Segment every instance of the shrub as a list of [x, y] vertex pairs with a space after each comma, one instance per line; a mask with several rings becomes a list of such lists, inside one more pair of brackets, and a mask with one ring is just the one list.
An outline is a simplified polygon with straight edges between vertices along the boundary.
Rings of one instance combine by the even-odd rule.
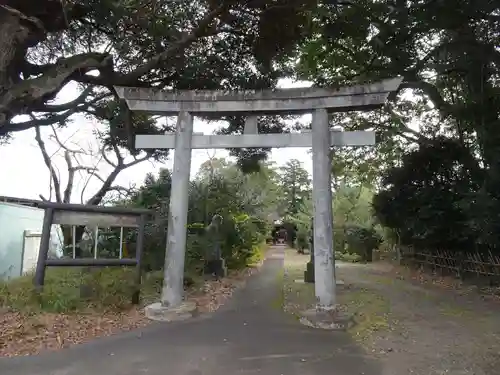
[[353, 226], [348, 226], [346, 233], [346, 240], [348, 248], [350, 253], [354, 253], [360, 256], [363, 261], [372, 262], [372, 254], [373, 250], [377, 249], [382, 242], [382, 238], [376, 230], [372, 227], [367, 228], [360, 226]]
[[334, 242], [333, 247], [334, 245], [334, 250], [344, 254], [345, 250], [344, 229], [343, 227], [336, 227], [334, 230], [333, 238]]
[[266, 232], [260, 221], [245, 214], [240, 214], [236, 215], [232, 215], [227, 219], [224, 220], [222, 233], [224, 241], [222, 245], [222, 255], [225, 259], [228, 267], [236, 269], [244, 267], [251, 263], [251, 259], [255, 256], [255, 252], [265, 240]]
[[297, 226], [295, 223], [287, 221], [286, 220], [283, 224], [287, 234], [287, 245], [292, 248], [295, 246], [297, 237], [297, 230], [298, 232]]
[[310, 249], [309, 248], [309, 233], [305, 231], [299, 230], [297, 233], [296, 246], [298, 250]]

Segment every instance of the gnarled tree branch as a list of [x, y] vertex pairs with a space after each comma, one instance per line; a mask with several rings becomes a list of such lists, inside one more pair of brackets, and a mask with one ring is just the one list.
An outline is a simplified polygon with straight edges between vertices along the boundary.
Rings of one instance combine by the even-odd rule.
[[0, 134], [5, 134], [3, 130], [14, 116], [25, 113], [27, 109], [31, 110], [38, 107], [47, 100], [53, 99], [62, 87], [75, 75], [80, 76], [91, 70], [102, 68], [106, 66], [112, 65], [112, 57], [106, 54], [94, 53], [87, 53], [59, 59], [46, 73], [39, 77], [21, 81], [5, 90], [0, 93], [0, 114], [3, 114], [4, 121], [0, 121]]
[[435, 107], [441, 114], [443, 118], [448, 116], [452, 113], [452, 108], [451, 104], [446, 101], [442, 96], [438, 89], [433, 84], [420, 80], [413, 81], [403, 81], [398, 90], [398, 91], [390, 94], [388, 99], [392, 101], [401, 90], [406, 89], [412, 89], [420, 91], [429, 98]]
[[[150, 85], [140, 81], [142, 77], [159, 66], [168, 63], [169, 59], [174, 60], [178, 54], [201, 38], [213, 34], [212, 25], [214, 20], [229, 10], [231, 2], [224, 2], [223, 4], [208, 12], [191, 32], [186, 34], [164, 51], [155, 56], [129, 73], [121, 73], [114, 71], [112, 55], [105, 53], [84, 53], [61, 59], [52, 64], [38, 65], [25, 62], [26, 47], [18, 60], [14, 61], [14, 56], [10, 56], [9, 66], [16, 66], [16, 73], [12, 72], [12, 77], [17, 77], [15, 81], [0, 77], [0, 85], [5, 86], [5, 90], [0, 90], [0, 136], [15, 131], [24, 130], [34, 126], [52, 124], [68, 117], [70, 113], [76, 113], [84, 108], [74, 109], [84, 102], [91, 89], [86, 89], [76, 100], [60, 105], [46, 105], [47, 101], [53, 99], [65, 84], [72, 80], [77, 82], [108, 87], [115, 85]], [[36, 122], [11, 123], [15, 116], [33, 111], [38, 112], [55, 112], [66, 111], [59, 117], [54, 119], [47, 117], [45, 121]], [[32, 13], [28, 7], [20, 11], [16, 10], [15, 16], [17, 20], [27, 18], [21, 11]], [[34, 16], [28, 18], [41, 27], [45, 24]], [[78, 11], [78, 7], [71, 5], [68, 11], [82, 13], [83, 8]], [[99, 76], [93, 76], [86, 74], [94, 69], [100, 72]], [[22, 80], [18, 77], [21, 72], [26, 79]], [[18, 50], [15, 44], [12, 48], [13, 53]], [[9, 7], [2, 6], [3, 11]], [[50, 0], [44, 0], [53, 5]], [[38, 38], [37, 43], [42, 39]]]

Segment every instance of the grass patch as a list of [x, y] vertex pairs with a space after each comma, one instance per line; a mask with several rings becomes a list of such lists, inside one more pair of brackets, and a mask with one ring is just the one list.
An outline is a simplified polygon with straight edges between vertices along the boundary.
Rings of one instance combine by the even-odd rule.
[[348, 311], [355, 314], [356, 325], [350, 329], [349, 333], [358, 341], [363, 342], [371, 337], [375, 332], [387, 330], [391, 328], [391, 322], [389, 312], [390, 305], [387, 300], [373, 291], [363, 288], [356, 289], [352, 289], [339, 294], [339, 303], [347, 308]]
[[[283, 308], [285, 304], [285, 297], [284, 288], [283, 288], [276, 299], [272, 302], [272, 308], [279, 309], [283, 309]], [[278, 274], [276, 278], [279, 285], [283, 285], [284, 284], [285, 276], [285, 271], [281, 270]]]
[[[68, 313], [90, 309], [97, 310], [124, 310], [131, 307], [131, 297], [134, 290], [134, 284], [135, 270], [131, 268], [112, 267], [94, 269], [90, 272], [82, 272], [81, 268], [67, 267], [47, 269], [44, 289], [40, 296], [36, 296], [33, 285], [33, 273], [14, 279], [0, 282], [0, 307], [16, 311], [37, 313], [42, 311], [60, 313]], [[153, 272], [143, 276], [143, 282], [141, 286], [141, 301], [149, 301], [157, 296], [161, 289], [163, 276], [161, 272]], [[90, 292], [88, 298], [81, 298], [81, 285], [85, 285]]]
[[[35, 292], [33, 284], [33, 273], [8, 280], [0, 280], [0, 310], [19, 312], [24, 314], [53, 313], [71, 313], [117, 311], [129, 310], [132, 306], [132, 296], [135, 289], [135, 268], [127, 267], [110, 267], [94, 268], [89, 271], [79, 267], [55, 267], [46, 269], [45, 284], [42, 292], [39, 296]], [[154, 272], [143, 273], [140, 291], [140, 305], [142, 306], [158, 300], [163, 285], [163, 271], [152, 271]], [[186, 270], [184, 277], [185, 287], [191, 290], [197, 290], [202, 286], [204, 281], [201, 269]], [[255, 255], [250, 261], [257, 266], [265, 256], [267, 246], [262, 246], [255, 249]], [[86, 289], [85, 298], [82, 297], [82, 285]]]
[[441, 302], [438, 307], [440, 313], [444, 316], [454, 318], [464, 318], [477, 319], [477, 313], [471, 309], [463, 306], [459, 306], [457, 303], [452, 305], [447, 303]]
[[289, 251], [287, 250], [285, 254], [284, 270], [282, 283], [283, 287], [283, 299], [282, 304], [284, 311], [294, 316], [298, 319], [299, 317], [299, 313], [315, 305], [315, 301], [314, 284], [297, 282], [295, 281], [303, 279], [304, 272], [308, 258], [301, 255], [294, 254], [293, 250]]
[[[363, 288], [359, 288], [353, 285], [345, 287], [338, 287], [337, 292], [338, 303], [342, 309], [346, 309], [350, 313], [355, 314], [356, 325], [348, 331], [357, 341], [364, 342], [375, 332], [390, 329], [392, 323], [390, 319], [390, 304], [385, 298], [374, 291]], [[296, 282], [297, 279], [303, 279], [303, 273], [309, 258], [297, 254], [292, 250], [287, 250], [285, 254], [285, 273], [283, 281], [284, 301], [283, 303], [285, 311], [298, 318], [300, 312], [308, 309], [314, 307], [316, 302], [314, 288], [314, 284]]]
[[[151, 321], [144, 316], [142, 306], [158, 300], [163, 285], [163, 271], [156, 271], [143, 274], [140, 306], [132, 306], [132, 297], [135, 287], [135, 269], [123, 267], [95, 268], [90, 271], [82, 268], [47, 268], [43, 291], [40, 296], [35, 293], [32, 274], [6, 281], [0, 281], [0, 322], [2, 326], [0, 333], [0, 357], [34, 354], [44, 350], [56, 350], [86, 341], [98, 337], [146, 326]], [[214, 311], [229, 297], [236, 286], [245, 276], [245, 272], [233, 271], [225, 281], [205, 281], [201, 273], [202, 269], [191, 266], [184, 276], [187, 299], [198, 304], [201, 312]], [[82, 284], [86, 292], [82, 298]]]
[[[78, 313], [92, 311], [123, 311], [132, 308], [131, 300], [135, 287], [135, 268], [127, 267], [111, 267], [93, 268], [90, 272], [78, 267], [55, 267], [46, 269], [45, 285], [42, 293], [38, 296], [35, 292], [33, 285], [33, 274], [30, 274], [4, 281], [0, 280], [0, 309], [28, 314], [35, 314], [43, 312], [54, 313]], [[162, 288], [163, 278], [163, 271], [153, 271], [155, 272], [144, 273], [140, 293], [141, 299], [140, 304], [144, 305], [157, 300]], [[203, 282], [202, 269], [193, 269], [185, 272], [185, 286], [194, 289], [201, 286]], [[265, 243], [252, 249], [253, 256], [249, 260], [249, 266], [258, 266], [264, 258], [268, 247]], [[82, 285], [86, 289], [85, 298], [82, 298]]]

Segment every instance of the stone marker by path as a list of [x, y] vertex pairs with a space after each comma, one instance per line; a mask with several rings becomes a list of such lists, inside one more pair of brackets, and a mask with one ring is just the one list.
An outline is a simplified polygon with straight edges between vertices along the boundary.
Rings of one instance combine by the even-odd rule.
[[[341, 132], [330, 130], [328, 112], [341, 112], [357, 110], [372, 110], [382, 106], [390, 94], [399, 88], [403, 78], [394, 78], [371, 84], [358, 85], [336, 89], [304, 88], [233, 92], [213, 91], [165, 91], [147, 88], [115, 87], [118, 96], [125, 100], [131, 110], [164, 115], [178, 115], [175, 133], [160, 135], [137, 135], [135, 145], [139, 149], [175, 149], [174, 157], [163, 288], [160, 302], [148, 307], [145, 312], [154, 320], [172, 320], [176, 317], [184, 318], [195, 312], [196, 307], [183, 301], [183, 279], [186, 237], [189, 181], [192, 149], [271, 147], [312, 147], [313, 175], [315, 293], [317, 301], [316, 309], [304, 313], [310, 325], [324, 328], [330, 325], [321, 323], [325, 319], [336, 319], [335, 274], [333, 244], [333, 227], [330, 146], [362, 146], [375, 144], [375, 133], [368, 131]], [[192, 132], [194, 115], [200, 116], [213, 114], [246, 116], [244, 135], [205, 135]], [[279, 115], [312, 113], [312, 130], [299, 133], [275, 134], [258, 134], [258, 115]]]

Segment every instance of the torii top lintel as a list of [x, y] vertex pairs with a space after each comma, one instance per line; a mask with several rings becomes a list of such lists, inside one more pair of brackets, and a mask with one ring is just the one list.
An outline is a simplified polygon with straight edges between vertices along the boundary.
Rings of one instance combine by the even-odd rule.
[[326, 109], [330, 112], [338, 112], [358, 110], [370, 110], [382, 106], [387, 99], [390, 93], [396, 92], [402, 81], [402, 76], [368, 84], [342, 87], [337, 89], [317, 88], [295, 88], [255, 91], [256, 90], [227, 91], [187, 90], [183, 91], [159, 90], [152, 88], [142, 88], [114, 86], [118, 96], [126, 101], [130, 109], [136, 111], [144, 111], [152, 114], [175, 115], [181, 111], [186, 111], [198, 115], [212, 115], [216, 113], [222, 116], [233, 114], [243, 115], [258, 114], [297, 114], [310, 112], [315, 109]]

